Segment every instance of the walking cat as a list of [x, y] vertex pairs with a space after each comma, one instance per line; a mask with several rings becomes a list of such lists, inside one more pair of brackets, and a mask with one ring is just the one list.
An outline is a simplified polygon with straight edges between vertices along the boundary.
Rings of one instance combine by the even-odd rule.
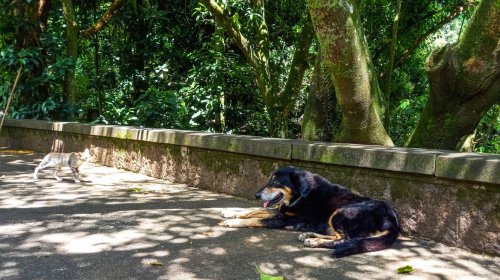
[[43, 169], [49, 166], [55, 166], [54, 177], [59, 181], [63, 180], [57, 176], [57, 172], [63, 167], [69, 166], [71, 170], [76, 183], [80, 183], [79, 176], [79, 167], [85, 162], [89, 162], [91, 158], [88, 147], [83, 152], [75, 153], [50, 153], [45, 156], [42, 161], [35, 170], [33, 177], [35, 180], [38, 179], [38, 172]]

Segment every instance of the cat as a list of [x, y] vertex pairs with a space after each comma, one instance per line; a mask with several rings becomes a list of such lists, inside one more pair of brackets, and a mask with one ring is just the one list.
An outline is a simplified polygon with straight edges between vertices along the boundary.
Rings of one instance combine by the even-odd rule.
[[67, 166], [71, 169], [75, 183], [80, 183], [79, 176], [79, 167], [85, 162], [89, 162], [91, 158], [90, 153], [87, 147], [83, 152], [75, 153], [76, 152], [68, 153], [50, 153], [45, 156], [40, 164], [36, 167], [34, 172], [33, 177], [36, 181], [38, 178], [38, 172], [43, 169], [49, 166], [55, 166], [54, 177], [59, 181], [63, 180], [57, 176], [57, 172], [63, 167]]

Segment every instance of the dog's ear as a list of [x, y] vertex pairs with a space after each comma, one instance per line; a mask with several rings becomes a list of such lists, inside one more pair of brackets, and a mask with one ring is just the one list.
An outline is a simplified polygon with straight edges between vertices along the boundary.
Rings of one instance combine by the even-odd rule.
[[303, 172], [297, 172], [297, 171], [293, 173], [292, 178], [292, 182], [296, 187], [302, 198], [303, 197], [307, 197], [311, 191], [311, 187], [310, 184], [307, 179], [307, 175]]
[[300, 177], [299, 181], [300, 183], [300, 193], [301, 197], [307, 197], [311, 191], [311, 187], [306, 178], [307, 177]]

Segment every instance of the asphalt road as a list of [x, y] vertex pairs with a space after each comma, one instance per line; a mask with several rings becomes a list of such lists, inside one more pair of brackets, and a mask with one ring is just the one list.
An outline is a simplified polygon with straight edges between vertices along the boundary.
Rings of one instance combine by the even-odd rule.
[[[0, 280], [23, 279], [206, 279], [259, 279], [258, 270], [271, 275], [284, 276], [287, 280], [298, 279], [496, 279], [500, 273], [500, 259], [434, 243], [401, 238], [391, 249], [339, 259], [330, 258], [329, 250], [305, 248], [300, 244], [297, 232], [260, 229], [231, 229], [218, 226], [220, 209], [256, 207], [256, 202], [210, 192], [111, 168], [88, 163], [81, 167], [84, 178], [80, 184], [74, 183], [67, 168], [59, 175], [65, 180], [58, 182], [52, 176], [52, 170], [41, 171], [37, 182], [31, 176], [34, 168], [44, 155], [0, 150]], [[407, 265], [413, 266], [413, 273], [405, 275], [396, 273], [397, 268]]]

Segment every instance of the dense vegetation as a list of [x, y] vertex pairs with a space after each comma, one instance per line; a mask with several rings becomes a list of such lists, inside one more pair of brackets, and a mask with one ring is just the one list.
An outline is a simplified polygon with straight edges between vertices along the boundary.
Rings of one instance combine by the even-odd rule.
[[[67, 0], [0, 0], [0, 110], [5, 107], [18, 70], [23, 71], [8, 114], [14, 118], [29, 118], [200, 130], [229, 133], [320, 140], [383, 144], [393, 143], [397, 146], [447, 148], [500, 153], [500, 91], [498, 86], [500, 62], [492, 58], [486, 68], [491, 72], [479, 72], [481, 61], [465, 57], [462, 66], [475, 69], [479, 77], [492, 77], [493, 81], [488, 80], [489, 100], [480, 108], [465, 107], [479, 116], [467, 128], [453, 125], [445, 121], [440, 129], [445, 135], [432, 134], [432, 126], [441, 125], [436, 119], [429, 116], [440, 102], [436, 76], [430, 86], [426, 61], [432, 51], [440, 55], [447, 47], [459, 54], [464, 54], [472, 28], [486, 28], [474, 25], [473, 12], [481, 5], [498, 24], [499, 8], [495, 1], [449, 0], [426, 0], [409, 2], [380, 0], [342, 1], [282, 0], [278, 1], [196, 0], [139, 0], [89, 1]], [[333, 54], [328, 51], [341, 48], [338, 42], [330, 45], [328, 29], [342, 29], [341, 17], [350, 13], [350, 19], [358, 30], [361, 49], [345, 48], [356, 55], [363, 54], [361, 68], [366, 67], [371, 86], [368, 94], [374, 105], [372, 113], [380, 118], [380, 127], [389, 142], [375, 142], [374, 138], [362, 139], [346, 127], [359, 125], [367, 118], [348, 120], [348, 95], [359, 90], [339, 80], [340, 70], [336, 55], [345, 55], [340, 51]], [[333, 2], [344, 4], [347, 10], [333, 9], [327, 12], [339, 14], [329, 21], [321, 22], [326, 13], [323, 8], [318, 14], [322, 4], [334, 6]], [[475, 45], [499, 42], [498, 25], [484, 35], [488, 40], [473, 39]], [[448, 106], [444, 114], [458, 124], [464, 108]], [[433, 139], [454, 137], [461, 140], [431, 145], [426, 137]], [[315, 77], [325, 76], [326, 85], [318, 86]], [[304, 118], [313, 123], [312, 130], [304, 125]], [[448, 96], [447, 103], [455, 99], [463, 104], [458, 97]], [[415, 128], [420, 127], [428, 128], [428, 135]], [[449, 131], [471, 129], [460, 134]], [[322, 112], [326, 112], [311, 117], [311, 112]], [[319, 96], [331, 91], [331, 97]], [[422, 111], [428, 117], [422, 122]], [[352, 61], [346, 65], [353, 69]], [[316, 96], [320, 102], [311, 101]], [[461, 37], [460, 44], [453, 45]], [[496, 44], [495, 53], [500, 53]]]

